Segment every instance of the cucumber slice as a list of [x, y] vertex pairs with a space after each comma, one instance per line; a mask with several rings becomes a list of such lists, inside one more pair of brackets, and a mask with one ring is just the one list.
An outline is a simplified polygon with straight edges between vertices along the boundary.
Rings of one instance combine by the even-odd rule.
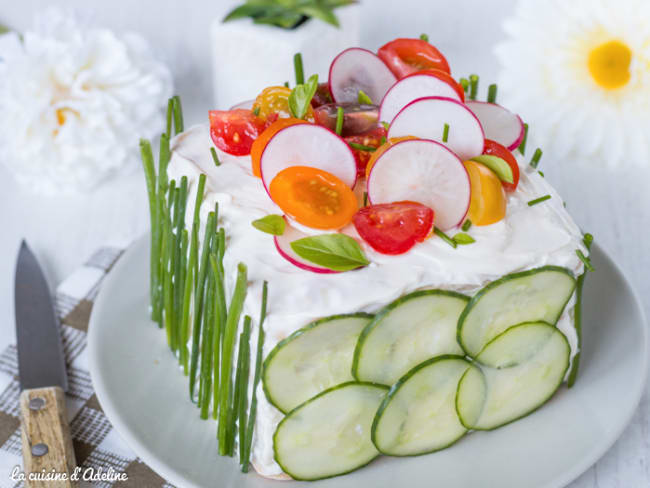
[[297, 480], [311, 481], [345, 474], [364, 466], [374, 459], [379, 453], [373, 444], [370, 435], [373, 418], [388, 389], [384, 386], [357, 382], [347, 382], [322, 392], [291, 411], [278, 425], [273, 438], [275, 459], [285, 473]]
[[485, 346], [489, 342], [512, 325], [527, 322], [543, 321], [555, 325], [575, 289], [576, 281], [568, 269], [555, 266], [547, 266], [522, 272], [507, 275], [487, 285], [472, 298], [458, 320], [458, 341], [468, 355], [475, 358]]
[[377, 313], [374, 320], [368, 324], [361, 334], [355, 350], [352, 374], [359, 380], [389, 385], [393, 384], [401, 377], [419, 363], [435, 356], [446, 354], [463, 355], [463, 351], [457, 341], [456, 333], [458, 318], [470, 299], [459, 293], [440, 290], [422, 290], [404, 296], [396, 300]]
[[263, 387], [269, 402], [284, 413], [286, 413], [323, 390], [347, 381], [353, 380], [351, 369], [353, 354], [359, 335], [364, 328], [372, 320], [372, 315], [361, 313], [331, 316], [313, 322], [298, 330], [282, 341], [278, 343], [265, 359], [263, 373]]
[[372, 426], [372, 441], [381, 453], [393, 456], [412, 456], [433, 452], [449, 446], [455, 442], [467, 432], [467, 428], [459, 421], [455, 406], [456, 394], [459, 381], [468, 370], [477, 368], [460, 356], [445, 355], [433, 358], [416, 366], [400, 379], [390, 390], [378, 410]]
[[[521, 324], [511, 327], [491, 341], [476, 359], [483, 364], [490, 363], [496, 367], [484, 366], [480, 367], [485, 379], [485, 401], [480, 415], [476, 416], [475, 402], [470, 401], [475, 393], [478, 381], [468, 375], [462, 378], [458, 385], [457, 400], [457, 412], [464, 426], [477, 430], [491, 430], [528, 415], [549, 400], [562, 383], [569, 366], [570, 347], [564, 335], [552, 325], [542, 322]], [[526, 351], [521, 354], [518, 350]]]

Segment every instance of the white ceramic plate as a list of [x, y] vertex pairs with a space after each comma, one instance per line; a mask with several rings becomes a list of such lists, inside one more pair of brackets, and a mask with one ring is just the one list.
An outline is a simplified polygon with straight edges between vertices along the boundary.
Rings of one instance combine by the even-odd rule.
[[[596, 247], [591, 258], [597, 270], [586, 279], [584, 303], [584, 344], [579, 378], [572, 391], [563, 387], [549, 403], [529, 417], [492, 432], [472, 433], [450, 448], [438, 453], [411, 458], [379, 458], [368, 466], [348, 475], [318, 482], [318, 486], [383, 488], [402, 485], [411, 488], [438, 486], [449, 488], [496, 486], [503, 488], [556, 488], [568, 484], [604, 454], [621, 433], [633, 414], [645, 386], [647, 365], [647, 337], [645, 319], [638, 299], [619, 269], [603, 251]], [[108, 418], [133, 450], [160, 475], [179, 487], [242, 487], [277, 488], [278, 482], [266, 480], [253, 473], [242, 475], [234, 459], [219, 457], [216, 452], [216, 430], [214, 421], [200, 421], [196, 407], [189, 401], [187, 383], [167, 347], [165, 334], [148, 320], [148, 237], [143, 237], [126, 252], [106, 279], [94, 306], [88, 338], [92, 379], [99, 400]], [[287, 482], [292, 487], [309, 483]]]

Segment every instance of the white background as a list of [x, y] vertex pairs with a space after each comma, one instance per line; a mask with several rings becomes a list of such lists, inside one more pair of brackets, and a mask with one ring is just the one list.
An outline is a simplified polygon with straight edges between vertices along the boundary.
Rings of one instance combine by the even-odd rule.
[[[124, 245], [147, 230], [148, 214], [144, 182], [140, 174], [111, 181], [91, 194], [77, 197], [41, 197], [15, 186], [6, 170], [0, 166], [0, 345], [13, 340], [13, 267], [20, 239], [26, 238], [39, 257], [53, 285], [61, 281], [99, 246], [114, 243]], [[66, 1], [22, 0], [0, 3], [0, 21], [20, 31], [28, 27], [34, 14], [52, 4], [80, 8], [98, 23], [120, 31], [135, 30], [149, 39], [162, 59], [168, 63], [175, 77], [176, 91], [183, 98], [187, 125], [207, 120], [207, 109], [212, 108], [210, 67], [209, 25], [213, 18], [221, 17], [233, 2], [216, 0], [172, 1], [156, 0]], [[650, 311], [650, 279], [645, 275], [649, 272], [650, 212], [650, 161], [637, 162], [637, 168], [612, 172], [591, 166], [588, 161], [554, 160], [551, 154], [545, 154], [541, 164], [548, 178], [565, 198], [569, 210], [580, 225], [594, 234], [597, 242], [618, 262], [643, 299], [646, 312]], [[501, 26], [516, 0], [364, 0], [362, 10], [362, 45], [373, 50], [396, 36], [417, 36], [423, 32], [444, 52], [456, 77], [474, 72], [479, 73], [486, 85], [496, 78], [499, 68], [491, 47], [504, 36]], [[647, 391], [632, 423], [609, 453], [574, 483], [571, 488], [638, 488], [650, 486], [650, 419]], [[622, 322], [621, 333], [626, 333]]]

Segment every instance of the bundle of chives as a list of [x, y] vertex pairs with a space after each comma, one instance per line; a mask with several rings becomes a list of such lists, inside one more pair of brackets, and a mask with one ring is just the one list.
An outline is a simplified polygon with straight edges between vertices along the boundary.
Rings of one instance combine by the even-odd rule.
[[218, 432], [219, 454], [228, 456], [232, 453], [230, 440], [232, 436], [232, 424], [227, 421], [232, 419], [232, 377], [232, 360], [235, 337], [247, 290], [247, 268], [243, 263], [239, 263], [237, 279], [227, 316], [224, 333], [221, 359], [219, 403], [219, 416]]
[[265, 335], [263, 327], [266, 316], [267, 309], [268, 283], [264, 280], [262, 295], [262, 302], [258, 330], [258, 339], [257, 344], [254, 377], [252, 388], [252, 393], [251, 404], [248, 418], [245, 441], [243, 444], [243, 453], [240, 457], [241, 468], [243, 472], [248, 472], [253, 434], [256, 418], [257, 398], [256, 391], [260, 380], [261, 374], [262, 358]]
[[210, 212], [208, 216], [202, 249], [198, 272], [198, 280], [194, 295], [194, 311], [192, 337], [192, 345], [190, 363], [189, 389], [190, 397], [194, 402], [194, 394], [196, 383], [196, 379], [198, 364], [201, 335], [201, 323], [203, 312], [203, 306], [205, 294], [205, 285], [211, 241], [214, 236], [216, 221], [214, 212]]
[[174, 234], [173, 277], [173, 299], [174, 309], [172, 333], [172, 348], [175, 353], [180, 349], [180, 327], [182, 307], [183, 279], [183, 275], [185, 271], [183, 264], [186, 248], [183, 252], [183, 233], [185, 229], [184, 220], [187, 200], [188, 180], [186, 176], [182, 176], [177, 199], [175, 199], [173, 222]]

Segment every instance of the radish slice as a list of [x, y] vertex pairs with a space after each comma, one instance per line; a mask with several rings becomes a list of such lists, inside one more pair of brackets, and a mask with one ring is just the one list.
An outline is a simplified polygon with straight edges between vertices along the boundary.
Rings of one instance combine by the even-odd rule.
[[431, 73], [416, 73], [401, 79], [390, 88], [384, 97], [381, 103], [379, 116], [381, 121], [391, 123], [400, 110], [411, 102], [419, 98], [437, 96], [449, 98], [462, 102], [458, 92], [445, 80]]
[[291, 247], [291, 242], [295, 241], [302, 238], [308, 237], [308, 235], [296, 229], [290, 225], [288, 220], [285, 216], [285, 220], [287, 221], [283, 235], [278, 236], [274, 236], [274, 241], [276, 248], [281, 256], [294, 265], [304, 270], [324, 274], [337, 273], [339, 272], [326, 268], [320, 267], [311, 262], [306, 260], [295, 253]]
[[232, 106], [229, 110], [242, 109], [252, 109], [255, 100], [247, 100], [242, 102], [241, 102]]
[[[442, 97], [425, 97], [413, 101], [403, 108], [393, 120], [388, 132], [388, 138], [411, 136], [438, 141], [445, 145], [464, 161], [470, 159], [483, 153], [485, 139], [482, 127], [477, 117], [464, 104], [453, 99]], [[442, 142], [445, 124], [449, 124], [448, 142]]]
[[334, 103], [356, 103], [358, 99], [358, 93], [360, 89], [369, 96], [373, 103], [378, 104], [392, 85], [396, 82], [396, 78], [380, 58], [370, 51], [360, 48], [349, 48], [340, 53], [331, 63], [329, 73], [329, 87]]
[[522, 142], [524, 135], [524, 125], [520, 117], [501, 106], [497, 104], [478, 101], [467, 101], [466, 104], [471, 111], [477, 116], [485, 132], [485, 137], [495, 141], [506, 147], [511, 151], [517, 148]]
[[352, 150], [344, 140], [331, 131], [321, 126], [310, 124], [299, 124], [282, 128], [270, 139], [262, 153], [260, 167], [262, 181], [268, 193], [271, 181], [280, 171], [293, 166], [305, 166], [317, 168], [328, 172], [336, 176], [351, 188], [355, 185], [357, 174], [355, 158]]
[[432, 208], [435, 213], [435, 225], [445, 231], [462, 223], [468, 210], [470, 201], [470, 182], [468, 174], [460, 159], [450, 150], [442, 144], [431, 140], [412, 139], [396, 143], [382, 154], [372, 167], [367, 183], [369, 201], [374, 204], [402, 201], [414, 201]]

